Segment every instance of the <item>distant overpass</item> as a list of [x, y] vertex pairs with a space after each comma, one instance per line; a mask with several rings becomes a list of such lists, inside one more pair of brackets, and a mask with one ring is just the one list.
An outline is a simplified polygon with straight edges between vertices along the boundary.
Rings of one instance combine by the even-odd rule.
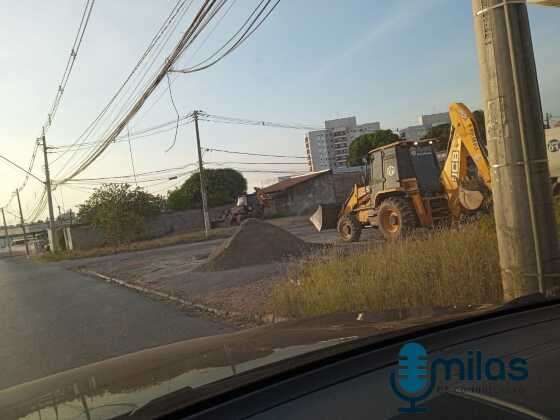
[[[29, 239], [44, 235], [47, 235], [47, 231], [48, 225], [45, 223], [40, 223], [38, 224], [25, 225], [27, 235], [28, 233], [28, 239]], [[23, 239], [23, 234], [21, 226], [8, 226], [8, 234], [12, 240], [12, 242], [18, 240]], [[0, 247], [6, 247], [5, 242], [5, 233], [3, 228], [0, 224]]]

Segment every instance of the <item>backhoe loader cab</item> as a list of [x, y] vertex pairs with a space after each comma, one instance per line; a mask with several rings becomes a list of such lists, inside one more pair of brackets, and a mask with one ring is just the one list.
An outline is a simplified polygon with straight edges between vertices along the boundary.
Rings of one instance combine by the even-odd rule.
[[397, 240], [418, 226], [430, 226], [439, 220], [447, 218], [449, 214], [446, 196], [443, 192], [440, 180], [440, 170], [433, 146], [431, 141], [416, 142], [408, 141], [401, 141], [372, 150], [369, 154], [368, 165], [368, 179], [365, 187], [355, 186], [340, 212], [337, 228], [344, 241], [358, 241], [362, 227], [378, 227], [383, 235], [390, 240]]

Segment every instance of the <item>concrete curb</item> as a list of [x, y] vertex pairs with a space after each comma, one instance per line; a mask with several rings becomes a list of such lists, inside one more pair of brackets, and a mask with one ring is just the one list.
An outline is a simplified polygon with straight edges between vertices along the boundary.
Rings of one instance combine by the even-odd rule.
[[192, 302], [167, 293], [135, 285], [122, 280], [89, 270], [84, 269], [80, 269], [79, 272], [98, 278], [107, 282], [111, 283], [149, 295], [160, 298], [192, 308], [209, 313], [224, 318], [237, 317], [267, 324], [271, 324], [279, 321], [282, 319], [276, 319], [271, 313], [263, 316], [250, 318], [240, 312], [226, 311], [201, 304]]

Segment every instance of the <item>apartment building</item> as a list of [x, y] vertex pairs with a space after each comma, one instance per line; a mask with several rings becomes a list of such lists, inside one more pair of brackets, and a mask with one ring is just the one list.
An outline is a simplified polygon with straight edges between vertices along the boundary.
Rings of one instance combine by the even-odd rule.
[[325, 121], [325, 129], [308, 132], [305, 141], [307, 159], [310, 171], [319, 171], [331, 168], [334, 172], [347, 167], [348, 150], [351, 143], [362, 134], [374, 132], [380, 129], [380, 122], [371, 122], [358, 125], [355, 116]]

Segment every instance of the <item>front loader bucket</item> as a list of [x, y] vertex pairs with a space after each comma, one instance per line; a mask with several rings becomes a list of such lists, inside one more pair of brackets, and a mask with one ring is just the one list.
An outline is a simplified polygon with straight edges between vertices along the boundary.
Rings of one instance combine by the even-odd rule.
[[319, 205], [317, 209], [309, 219], [310, 221], [319, 232], [323, 230], [329, 229], [333, 229], [337, 227], [338, 217], [338, 213], [340, 209], [340, 206], [333, 204], [322, 204], [324, 205]]

